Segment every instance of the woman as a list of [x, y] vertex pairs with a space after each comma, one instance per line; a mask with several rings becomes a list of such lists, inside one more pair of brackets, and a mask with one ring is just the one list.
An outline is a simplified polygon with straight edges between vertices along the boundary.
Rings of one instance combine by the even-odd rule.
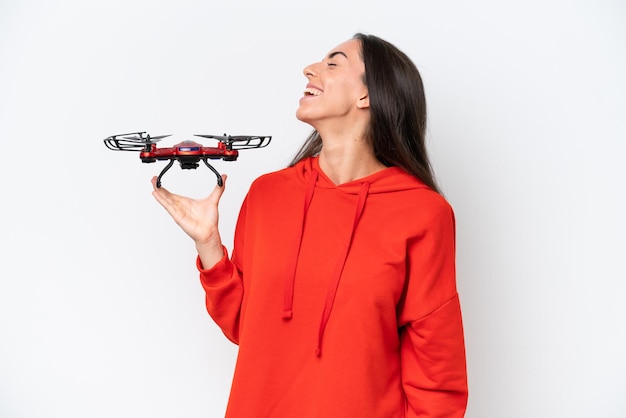
[[290, 167], [261, 177], [253, 183], [242, 206], [236, 229], [232, 258], [222, 244], [218, 229], [218, 203], [225, 187], [217, 187], [205, 200], [191, 200], [154, 187], [154, 196], [196, 244], [201, 282], [205, 291], [208, 311], [229, 339], [240, 346], [226, 417], [332, 418], [349, 417], [463, 417], [467, 399], [467, 388], [462, 323], [455, 281], [454, 216], [451, 208], [438, 192], [425, 151], [425, 100], [419, 73], [408, 57], [394, 46], [374, 36], [360, 34], [336, 47], [322, 60], [303, 69], [308, 81], [296, 117], [315, 128]]

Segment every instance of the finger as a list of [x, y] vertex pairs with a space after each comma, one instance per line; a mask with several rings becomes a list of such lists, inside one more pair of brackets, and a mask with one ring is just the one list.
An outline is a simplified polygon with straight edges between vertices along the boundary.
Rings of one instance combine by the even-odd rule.
[[157, 180], [157, 176], [153, 176], [151, 180], [151, 184], [152, 184], [154, 190], [158, 189], [157, 188], [157, 184], [156, 186]]
[[214, 189], [210, 195], [209, 194], [208, 199], [215, 201], [216, 205], [218, 203], [225, 189], [226, 185], [227, 176], [226, 174], [222, 174], [221, 176], [222, 180], [222, 186], [216, 185]]
[[159, 203], [169, 211], [168, 207], [173, 207], [176, 205], [176, 201], [180, 199], [180, 197], [171, 193], [166, 189], [164, 187], [160, 187], [160, 188], [156, 186], [156, 177], [153, 177], [152, 180], [153, 189], [152, 194]]
[[168, 197], [163, 194], [160, 190], [156, 189], [152, 192], [152, 194], [159, 204], [162, 206], [169, 212], [171, 207], [173, 206], [173, 204]]
[[153, 196], [157, 194], [161, 196], [165, 199], [171, 200], [175, 195], [174, 195], [165, 188], [161, 186], [162, 187], [158, 187], [157, 184], [158, 179], [156, 176], [151, 179], [151, 181], [153, 188]]
[[178, 199], [174, 194], [172, 198], [163, 195], [157, 191], [153, 191], [153, 195], [157, 201], [174, 220], [174, 221], [180, 225], [180, 222], [184, 216], [185, 217], [188, 212], [188, 208], [184, 207], [184, 202]]

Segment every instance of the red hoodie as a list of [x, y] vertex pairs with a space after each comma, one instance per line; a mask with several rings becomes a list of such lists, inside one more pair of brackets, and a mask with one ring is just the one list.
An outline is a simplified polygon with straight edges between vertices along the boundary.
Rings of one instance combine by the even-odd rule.
[[229, 339], [240, 346], [226, 416], [234, 418], [338, 418], [463, 417], [466, 405], [467, 391], [463, 329], [455, 279], [454, 214], [444, 198], [399, 168], [393, 167], [336, 187], [319, 167], [317, 158], [308, 158], [287, 169], [262, 176], [253, 183], [242, 206], [237, 225], [232, 260], [226, 255], [217, 265], [206, 271], [197, 259], [209, 313]]

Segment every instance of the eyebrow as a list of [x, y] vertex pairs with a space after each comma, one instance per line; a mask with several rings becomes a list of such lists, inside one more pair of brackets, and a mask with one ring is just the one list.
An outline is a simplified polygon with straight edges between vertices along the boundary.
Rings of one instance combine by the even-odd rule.
[[342, 55], [347, 59], [348, 59], [347, 55], [344, 52], [340, 51], [337, 51], [333, 52], [328, 55], [328, 59], [331, 59], [338, 55]]

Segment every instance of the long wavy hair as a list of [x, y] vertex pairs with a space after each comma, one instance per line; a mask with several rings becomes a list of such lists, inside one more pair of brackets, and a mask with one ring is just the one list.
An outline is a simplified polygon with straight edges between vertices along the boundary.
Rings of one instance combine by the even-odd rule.
[[[370, 105], [370, 122], [366, 137], [373, 147], [376, 158], [385, 165], [400, 167], [420, 180], [436, 192], [440, 192], [428, 157], [425, 141], [427, 119], [426, 114], [426, 103], [423, 84], [419, 71], [407, 55], [390, 43], [376, 36], [357, 33], [353, 38], [361, 42], [361, 57], [365, 65], [364, 83], [368, 89]], [[291, 166], [305, 158], [318, 155], [322, 148], [322, 138], [315, 129], [307, 138], [293, 159]]]

